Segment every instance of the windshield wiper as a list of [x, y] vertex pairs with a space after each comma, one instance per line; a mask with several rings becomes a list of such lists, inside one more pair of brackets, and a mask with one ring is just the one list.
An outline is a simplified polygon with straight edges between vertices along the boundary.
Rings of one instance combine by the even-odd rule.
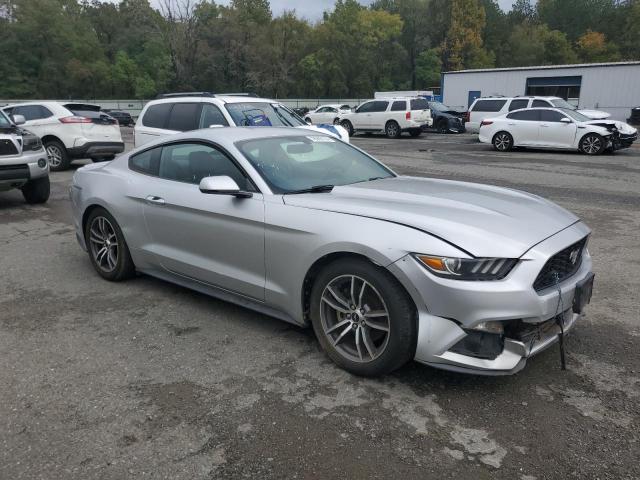
[[298, 194], [309, 193], [320, 193], [331, 192], [335, 185], [317, 185], [312, 187], [304, 189], [289, 191], [284, 193], [284, 195]]
[[280, 112], [278, 107], [274, 105], [272, 105], [273, 108], [275, 112], [282, 122], [287, 126], [293, 127], [294, 125]]

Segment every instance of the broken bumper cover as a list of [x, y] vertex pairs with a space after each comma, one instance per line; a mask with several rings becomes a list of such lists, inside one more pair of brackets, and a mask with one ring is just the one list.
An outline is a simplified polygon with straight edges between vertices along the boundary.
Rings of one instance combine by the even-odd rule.
[[[583, 223], [579, 222], [543, 241], [524, 254], [509, 275], [502, 280], [481, 282], [453, 280], [434, 277], [410, 255], [391, 265], [391, 269], [406, 286], [418, 307], [418, 340], [414, 360], [434, 367], [461, 372], [488, 375], [506, 375], [515, 373], [524, 367], [526, 360], [557, 342], [561, 324], [565, 335], [571, 331], [580, 317], [572, 308], [577, 285], [591, 276], [592, 261], [585, 248], [580, 267], [574, 274], [557, 285], [538, 292], [533, 289], [533, 282], [549, 258], [588, 235], [590, 231]], [[481, 333], [474, 328], [483, 322], [500, 322], [504, 324], [504, 334]]]

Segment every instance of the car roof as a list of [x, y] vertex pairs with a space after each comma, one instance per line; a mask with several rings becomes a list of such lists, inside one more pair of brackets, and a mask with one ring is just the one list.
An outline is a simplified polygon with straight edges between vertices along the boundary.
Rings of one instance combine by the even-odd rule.
[[266, 103], [280, 103], [275, 100], [265, 98], [242, 95], [226, 95], [206, 96], [175, 96], [150, 100], [145, 106], [145, 108], [150, 105], [169, 103], [177, 103], [181, 102], [192, 103], [210, 103], [218, 105], [222, 105], [226, 103], [245, 103], [249, 102]]

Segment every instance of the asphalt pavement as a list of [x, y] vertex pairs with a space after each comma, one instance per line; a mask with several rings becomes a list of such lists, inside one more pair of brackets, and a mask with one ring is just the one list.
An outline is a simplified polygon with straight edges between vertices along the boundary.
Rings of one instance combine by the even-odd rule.
[[[74, 170], [52, 174], [52, 197], [46, 205], [26, 206], [19, 192], [0, 193], [0, 479], [259, 479], [391, 479], [639, 479], [640, 465], [640, 147], [598, 157], [538, 151], [497, 153], [471, 136], [426, 134], [417, 139], [356, 136], [352, 142], [381, 159], [399, 173], [495, 184], [543, 195], [578, 214], [593, 230], [590, 246], [596, 279], [593, 301], [567, 341], [568, 370], [562, 372], [556, 347], [530, 360], [524, 370], [511, 377], [481, 377], [443, 372], [413, 363], [382, 379], [361, 379], [338, 369], [322, 352], [312, 332], [143, 275], [125, 283], [110, 283], [100, 279], [74, 238], [67, 190]], [[130, 142], [130, 128], [122, 131]]]

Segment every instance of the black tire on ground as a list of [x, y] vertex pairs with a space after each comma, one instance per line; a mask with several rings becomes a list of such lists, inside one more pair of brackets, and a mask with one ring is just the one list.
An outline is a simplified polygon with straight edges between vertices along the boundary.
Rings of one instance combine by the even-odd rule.
[[70, 165], [70, 159], [67, 151], [64, 145], [59, 140], [48, 140], [44, 142], [44, 147], [47, 152], [48, 160], [51, 171], [63, 171], [68, 169]]
[[422, 132], [421, 129], [411, 129], [409, 132], [410, 136], [413, 137], [418, 137], [420, 136]]
[[42, 178], [31, 180], [24, 185], [21, 189], [25, 201], [29, 204], [37, 204], [44, 203], [49, 199], [50, 193], [50, 181], [48, 176]]
[[594, 133], [588, 133], [581, 138], [579, 145], [579, 151], [584, 154], [589, 155], [599, 155], [604, 151], [606, 147], [606, 143], [603, 137], [598, 134]]
[[308, 117], [307, 117], [304, 119], [306, 123], [310, 125], [313, 124], [312, 120]]
[[[115, 219], [109, 212], [102, 208], [98, 207], [91, 211], [84, 228], [85, 240], [91, 262], [99, 275], [105, 279], [111, 281], [121, 281], [135, 276], [135, 267], [121, 229]], [[100, 251], [106, 245], [98, 240], [109, 236], [102, 233], [109, 232], [108, 228], [114, 232], [111, 236], [110, 245], [116, 244], [116, 250], [117, 254], [113, 269], [108, 269], [97, 261], [97, 257]], [[105, 219], [108, 223], [109, 227], [104, 229], [100, 228], [101, 219]]]
[[443, 134], [447, 134], [449, 130], [448, 127], [448, 122], [445, 120], [440, 120], [437, 124], [436, 128], [438, 133]]
[[397, 122], [393, 120], [387, 122], [385, 126], [385, 133], [388, 138], [399, 138], [401, 135], [401, 130]]
[[494, 135], [492, 142], [494, 149], [501, 152], [505, 152], [510, 151], [513, 147], [513, 137], [509, 133], [504, 131], [500, 131]]
[[[335, 261], [324, 268], [315, 279], [311, 294], [310, 314], [315, 334], [326, 353], [337, 365], [354, 374], [365, 376], [378, 376], [386, 374], [401, 367], [415, 356], [417, 336], [417, 323], [414, 303], [399, 283], [389, 272], [363, 259], [349, 258]], [[343, 327], [337, 329], [334, 323], [328, 328], [328, 322], [344, 322], [344, 314], [331, 309], [322, 297], [331, 295], [327, 287], [345, 279], [348, 283], [351, 275], [370, 284], [364, 295], [360, 297], [360, 287], [364, 282], [358, 284], [356, 288], [350, 287], [357, 293], [349, 294], [352, 302], [355, 296], [355, 311], [373, 313], [369, 302], [381, 298], [388, 313], [386, 320], [389, 329], [386, 333], [368, 325], [371, 319], [365, 317], [361, 332], [367, 330], [368, 345], [379, 349], [375, 357], [367, 353], [369, 349], [364, 333], [360, 333], [363, 355], [358, 362], [354, 347], [349, 347], [355, 356], [351, 360], [347, 355], [336, 348], [334, 337], [338, 331], [343, 337], [339, 342], [348, 342], [347, 346], [359, 339], [355, 332], [359, 328], [351, 325], [344, 334]], [[327, 311], [335, 312], [336, 318], [326, 314]], [[335, 302], [335, 298], [331, 297], [325, 297]], [[379, 317], [372, 323], [379, 323]], [[333, 327], [333, 332], [325, 332]], [[348, 347], [339, 346], [343, 349]]]
[[335, 118], [333, 121], [333, 124], [336, 125], [340, 125], [340, 120], [339, 118]]
[[344, 120], [341, 122], [341, 126], [346, 129], [349, 136], [353, 136], [355, 133], [353, 126], [350, 121], [346, 120]]

